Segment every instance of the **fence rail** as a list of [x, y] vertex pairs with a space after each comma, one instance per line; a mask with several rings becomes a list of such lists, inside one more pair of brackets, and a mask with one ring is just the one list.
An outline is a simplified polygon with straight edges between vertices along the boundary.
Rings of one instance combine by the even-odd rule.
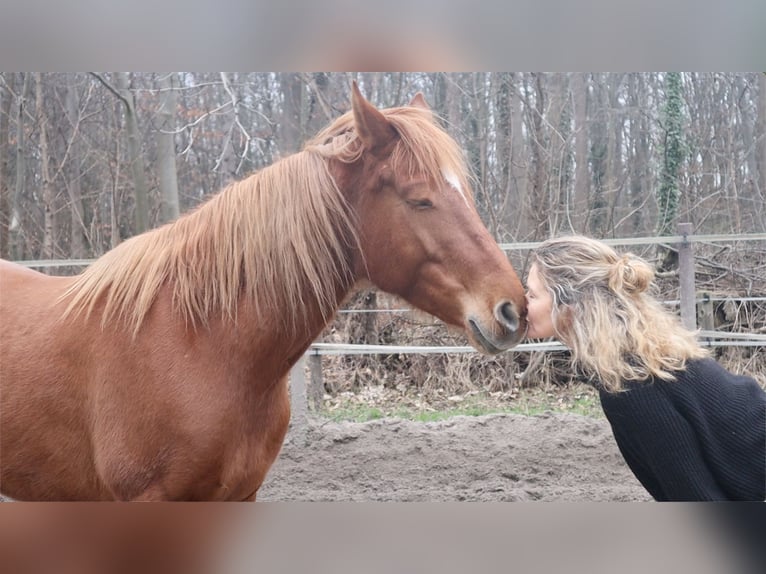
[[[678, 227], [678, 235], [669, 236], [607, 239], [601, 241], [612, 246], [649, 245], [679, 245], [679, 300], [671, 303], [680, 305], [681, 319], [689, 329], [697, 328], [697, 304], [710, 304], [714, 301], [730, 299], [757, 302], [766, 301], [766, 297], [722, 298], [706, 296], [700, 299], [696, 293], [694, 271], [693, 245], [705, 243], [725, 243], [759, 241], [766, 241], [766, 233], [731, 235], [718, 234], [704, 235], [693, 235], [691, 224], [681, 223]], [[312, 379], [321, 379], [321, 356], [327, 355], [472, 353], [477, 351], [468, 346], [418, 346], [362, 345], [323, 343], [313, 343], [290, 373], [290, 387], [293, 415], [293, 432], [303, 433], [307, 423], [307, 393], [309, 386], [306, 381], [305, 370], [308, 361]], [[700, 341], [705, 346], [766, 346], [766, 335], [750, 333], [731, 333], [710, 330], [708, 325], [703, 325], [704, 330], [700, 332]], [[96, 259], [79, 259], [57, 260], [48, 259], [17, 261], [20, 265], [32, 268], [81, 267], [91, 264]], [[565, 350], [565, 346], [557, 342], [522, 343], [509, 352], [543, 352]], [[537, 248], [542, 242], [500, 243], [502, 251], [529, 250]], [[360, 310], [344, 309], [339, 313], [399, 313], [412, 311], [406, 308], [396, 309], [368, 309]]]
[[[711, 308], [713, 298], [708, 295], [698, 298], [696, 291], [693, 248], [693, 243], [710, 243], [752, 241], [766, 241], [766, 234], [728, 235], [693, 235], [691, 223], [679, 223], [677, 236], [612, 239], [603, 241], [612, 246], [641, 245], [666, 245], [679, 244], [679, 300], [681, 319], [686, 327], [693, 330], [697, 328], [697, 305], [701, 304], [703, 311], [702, 323], [705, 329], [699, 332], [699, 339], [702, 346], [757, 347], [766, 346], [766, 335], [751, 333], [731, 333], [711, 330], [709, 322], [712, 315]], [[360, 345], [324, 343], [313, 343], [291, 372], [291, 395], [295, 412], [294, 432], [303, 433], [307, 423], [308, 402], [313, 402], [316, 407], [319, 402], [318, 391], [322, 389], [321, 374], [321, 356], [326, 355], [470, 353], [477, 352], [470, 346], [440, 346], [436, 347], [422, 346]], [[519, 344], [509, 352], [547, 352], [567, 349], [562, 343], [554, 342]], [[536, 249], [541, 243], [505, 243], [499, 245], [504, 251]], [[310, 381], [306, 381], [305, 370], [307, 362], [310, 370]], [[766, 297], [747, 297], [753, 301], [764, 301]], [[363, 310], [363, 312], [384, 312], [387, 310]]]
[[[766, 241], [766, 233], [742, 234], [738, 235], [706, 234], [695, 235], [689, 232], [671, 236], [658, 236], [635, 238], [623, 238], [599, 239], [604, 243], [611, 246], [652, 245], [670, 245], [689, 242], [704, 243], [714, 243], [748, 241]], [[521, 242], [517, 243], [503, 243], [499, 244], [504, 251], [515, 250], [534, 249], [540, 246], [543, 242]]]
[[[472, 346], [409, 346], [387, 345], [331, 343], [313, 343], [305, 353], [310, 356], [365, 355], [396, 354], [432, 354], [479, 353]], [[766, 334], [742, 333], [700, 330], [698, 337], [704, 346], [766, 346]], [[542, 342], [540, 343], [522, 343], [506, 351], [511, 353], [528, 352], [540, 352], [566, 350], [566, 346], [557, 342]]]

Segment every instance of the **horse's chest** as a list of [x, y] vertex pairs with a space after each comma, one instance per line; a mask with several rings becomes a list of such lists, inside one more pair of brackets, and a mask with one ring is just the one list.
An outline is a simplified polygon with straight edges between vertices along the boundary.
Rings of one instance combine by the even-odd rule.
[[244, 500], [253, 496], [262, 483], [269, 469], [278, 455], [278, 449], [270, 448], [268, 443], [262, 440], [249, 440], [240, 446], [230, 450], [229, 455], [223, 462], [217, 492], [213, 498], [221, 500]]
[[265, 413], [253, 413], [253, 420], [248, 424], [239, 439], [232, 442], [226, 450], [226, 455], [221, 468], [219, 491], [216, 498], [227, 500], [241, 500], [252, 498], [260, 487], [269, 469], [278, 455], [286, 433], [289, 421], [289, 404], [286, 400], [284, 405], [278, 405]]

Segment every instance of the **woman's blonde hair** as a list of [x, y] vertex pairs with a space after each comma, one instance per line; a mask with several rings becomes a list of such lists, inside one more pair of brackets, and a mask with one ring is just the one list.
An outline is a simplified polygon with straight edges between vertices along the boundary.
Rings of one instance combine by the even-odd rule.
[[708, 352], [699, 345], [694, 333], [683, 327], [678, 316], [666, 309], [653, 295], [654, 268], [635, 254], [620, 255], [604, 243], [582, 236], [571, 236], [547, 240], [532, 253], [532, 260], [542, 282], [553, 298], [553, 322], [558, 338], [570, 348], [574, 362], [596, 378], [606, 391], [615, 392], [621, 390], [625, 380], [642, 380], [655, 377], [665, 380], [675, 380], [673, 372], [683, 369], [688, 359], [707, 356]]

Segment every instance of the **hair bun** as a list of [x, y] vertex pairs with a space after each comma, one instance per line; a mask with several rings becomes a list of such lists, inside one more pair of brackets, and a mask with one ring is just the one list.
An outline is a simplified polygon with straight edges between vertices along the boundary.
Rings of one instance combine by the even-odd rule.
[[629, 294], [637, 294], [645, 292], [649, 287], [654, 277], [654, 272], [652, 268], [646, 261], [632, 254], [626, 254], [621, 257], [614, 263], [609, 280], [609, 287], [616, 292], [624, 291]]

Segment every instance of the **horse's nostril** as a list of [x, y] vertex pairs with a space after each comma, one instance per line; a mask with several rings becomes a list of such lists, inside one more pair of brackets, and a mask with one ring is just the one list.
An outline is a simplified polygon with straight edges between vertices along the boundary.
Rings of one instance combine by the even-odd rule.
[[495, 309], [495, 318], [510, 331], [515, 332], [519, 327], [519, 316], [515, 308], [514, 304], [508, 301], [506, 301], [497, 305]]

